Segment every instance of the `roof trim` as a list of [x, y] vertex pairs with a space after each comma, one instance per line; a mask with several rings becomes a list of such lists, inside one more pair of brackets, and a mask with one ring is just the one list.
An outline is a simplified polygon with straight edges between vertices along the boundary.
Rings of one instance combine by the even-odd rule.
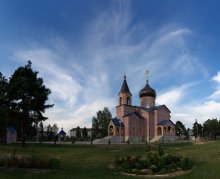
[[144, 119], [145, 118], [136, 111], [134, 112], [132, 112], [125, 115], [122, 117], [125, 117], [133, 115], [133, 114], [139, 117], [140, 118]]
[[175, 126], [175, 124], [169, 119], [165, 120], [163, 120], [157, 123], [159, 124], [156, 125], [163, 125], [161, 126], [165, 125], [170, 122], [171, 123]]
[[[112, 123], [116, 126], [124, 126], [123, 122], [119, 119], [115, 118], [111, 119]], [[119, 122], [120, 121], [122, 122]]]

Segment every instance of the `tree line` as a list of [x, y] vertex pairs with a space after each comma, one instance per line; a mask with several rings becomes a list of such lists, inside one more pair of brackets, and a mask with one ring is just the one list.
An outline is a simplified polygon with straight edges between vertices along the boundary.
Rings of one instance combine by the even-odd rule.
[[88, 139], [89, 135], [88, 137], [88, 131], [86, 127], [85, 126], [82, 130], [80, 127], [81, 126], [77, 126], [76, 131], [76, 140], [84, 140]]
[[[217, 118], [215, 119], [210, 119], [206, 120], [203, 124], [198, 123], [198, 122], [196, 119], [192, 127], [192, 134], [195, 138], [199, 137], [208, 139], [213, 140], [215, 140], [217, 136], [220, 136], [220, 120], [217, 120]], [[189, 137], [189, 133], [190, 129], [188, 128], [187, 130], [185, 127], [182, 123], [181, 121], [177, 121], [175, 125], [176, 135], [177, 136], [180, 138], [180, 136], [184, 136], [187, 138]]]
[[38, 72], [32, 70], [32, 65], [31, 61], [27, 61], [29, 62], [24, 66], [17, 68], [8, 80], [0, 71], [0, 136], [2, 136], [5, 131], [7, 126], [12, 126], [16, 128], [18, 135], [21, 139], [22, 146], [25, 146], [26, 137], [32, 135], [37, 132], [35, 126], [41, 122], [46, 120], [48, 118], [43, 115], [46, 109], [53, 107], [53, 104], [46, 104], [48, 97], [51, 93], [50, 89], [45, 86], [42, 78], [38, 78]]

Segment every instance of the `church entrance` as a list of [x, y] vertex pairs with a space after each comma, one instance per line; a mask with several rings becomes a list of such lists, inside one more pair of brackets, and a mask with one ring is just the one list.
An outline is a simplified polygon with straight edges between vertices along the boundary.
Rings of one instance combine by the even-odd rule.
[[114, 134], [114, 129], [112, 125], [110, 125], [109, 130], [109, 135], [113, 136], [112, 135]]
[[161, 127], [158, 127], [157, 130], [157, 135], [162, 135], [162, 131]]

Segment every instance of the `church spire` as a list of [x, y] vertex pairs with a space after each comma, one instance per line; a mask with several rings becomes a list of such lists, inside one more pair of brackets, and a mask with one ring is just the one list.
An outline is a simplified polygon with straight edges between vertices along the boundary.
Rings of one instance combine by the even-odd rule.
[[121, 89], [119, 93], [130, 93], [131, 95], [131, 93], [128, 86], [126, 79], [126, 75], [124, 75], [124, 80], [122, 84]]

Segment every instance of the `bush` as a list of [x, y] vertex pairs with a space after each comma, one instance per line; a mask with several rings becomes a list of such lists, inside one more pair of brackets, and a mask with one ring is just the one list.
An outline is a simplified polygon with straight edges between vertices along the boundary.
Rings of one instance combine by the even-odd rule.
[[117, 171], [121, 171], [125, 172], [139, 174], [148, 173], [156, 174], [154, 173], [163, 174], [172, 173], [176, 171], [182, 170], [186, 170], [191, 169], [193, 165], [191, 161], [187, 158], [181, 158], [181, 157], [168, 154], [164, 154], [163, 150], [160, 147], [157, 152], [155, 151], [151, 151], [147, 152], [145, 156], [141, 156], [137, 157], [133, 156], [121, 157], [116, 157], [115, 160], [115, 167]]
[[187, 170], [191, 169], [193, 165], [192, 161], [190, 161], [188, 157], [184, 157], [181, 161], [181, 167], [183, 170]]
[[60, 167], [60, 160], [55, 158], [45, 158], [41, 157], [34, 151], [32, 152], [30, 157], [23, 158], [23, 157], [16, 158], [15, 153], [13, 150], [13, 154], [8, 158], [6, 158], [0, 159], [0, 167], [14, 168], [27, 168], [44, 169], [59, 169]]

